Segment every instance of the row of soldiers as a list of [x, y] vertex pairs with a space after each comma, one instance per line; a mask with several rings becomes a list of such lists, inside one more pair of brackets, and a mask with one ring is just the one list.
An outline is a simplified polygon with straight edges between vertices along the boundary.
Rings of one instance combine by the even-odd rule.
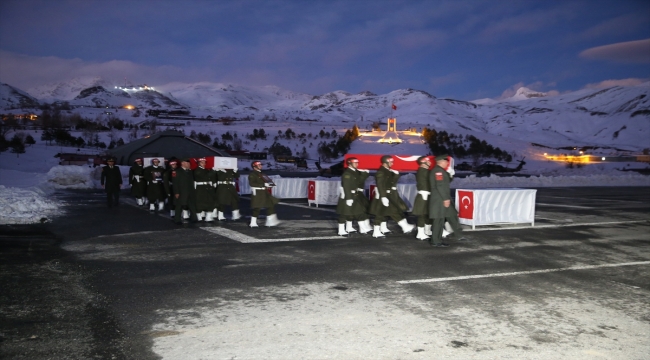
[[[179, 161], [175, 159], [170, 160], [168, 169], [161, 167], [159, 159], [153, 159], [151, 166], [143, 167], [142, 159], [138, 158], [130, 169], [129, 174], [129, 183], [131, 187], [131, 194], [136, 198], [136, 202], [141, 206], [148, 204], [150, 211], [163, 211], [167, 202], [171, 215], [176, 223], [182, 223], [182, 219], [210, 222], [215, 220], [226, 220], [224, 213], [229, 206], [232, 211], [231, 221], [241, 219], [239, 204], [239, 195], [236, 189], [236, 181], [240, 176], [237, 169], [206, 169], [206, 158], [198, 158], [196, 169], [190, 170], [190, 159], [183, 159], [178, 167]], [[253, 171], [249, 175], [249, 183], [252, 192], [251, 199], [252, 217], [249, 226], [258, 227], [257, 220], [262, 208], [266, 208], [266, 226], [276, 226], [280, 223], [275, 212], [275, 206], [280, 200], [271, 195], [268, 189], [274, 185], [271, 179], [261, 172], [263, 164], [259, 161], [255, 161], [251, 165]]]
[[163, 211], [167, 202], [170, 210], [170, 216], [174, 217], [176, 222], [181, 222], [180, 214], [176, 214], [178, 210], [183, 210], [183, 219], [192, 218], [197, 221], [204, 221], [225, 220], [224, 210], [229, 206], [232, 211], [232, 220], [237, 220], [241, 218], [239, 210], [239, 197], [234, 183], [239, 176], [237, 169], [206, 169], [206, 158], [197, 159], [198, 166], [194, 170], [190, 169], [190, 159], [177, 160], [172, 158], [167, 169], [160, 165], [160, 160], [156, 158], [152, 160], [150, 166], [144, 167], [142, 158], [137, 158], [129, 171], [129, 183], [131, 187], [131, 195], [135, 197], [138, 205], [143, 206], [149, 205], [149, 211]]
[[[370, 171], [358, 169], [359, 159], [352, 157], [347, 159], [347, 169], [343, 172], [341, 180], [341, 194], [337, 205], [338, 221], [338, 235], [344, 236], [357, 231], [353, 226], [353, 221], [357, 221], [360, 234], [370, 234], [376, 238], [384, 237], [390, 231], [386, 225], [387, 218], [393, 219], [401, 228], [404, 233], [410, 233], [416, 226], [409, 223], [404, 215], [408, 208], [398, 193], [397, 186], [400, 175], [398, 171], [391, 169], [394, 161], [392, 156], [386, 155], [381, 158], [381, 166], [375, 174], [376, 186], [369, 202], [364, 193], [364, 185]], [[430, 158], [423, 156], [416, 159], [419, 166], [416, 176], [417, 193], [411, 213], [417, 216], [417, 240], [428, 240], [431, 245], [437, 247], [449, 247], [443, 240], [444, 224], [448, 223], [457, 239], [462, 239], [462, 231], [455, 208], [451, 203], [450, 187], [451, 175], [444, 169], [449, 168], [448, 154], [441, 154], [436, 157], [436, 166], [432, 168]], [[369, 215], [374, 215], [373, 227], [370, 224]]]

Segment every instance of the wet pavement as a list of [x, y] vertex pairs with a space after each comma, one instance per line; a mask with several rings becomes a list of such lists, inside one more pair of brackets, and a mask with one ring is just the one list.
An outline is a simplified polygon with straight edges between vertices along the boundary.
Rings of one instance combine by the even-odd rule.
[[[453, 242], [451, 248], [432, 248], [388, 222], [392, 232], [384, 240], [356, 234], [345, 238], [336, 236], [336, 215], [332, 207], [309, 208], [304, 200], [292, 200], [277, 207], [282, 224], [275, 228], [249, 229], [246, 220], [175, 225], [166, 214], [151, 213], [125, 198], [120, 207], [106, 209], [101, 191], [65, 191], [55, 195], [67, 202], [66, 215], [43, 225], [0, 228], [2, 271], [2, 323], [0, 330], [0, 357], [34, 359], [63, 358], [167, 359], [200, 358], [280, 359], [449, 358], [644, 358], [650, 351], [650, 188], [538, 188], [535, 226], [489, 226], [466, 231], [467, 241]], [[249, 214], [248, 199], [242, 198], [242, 214]]]

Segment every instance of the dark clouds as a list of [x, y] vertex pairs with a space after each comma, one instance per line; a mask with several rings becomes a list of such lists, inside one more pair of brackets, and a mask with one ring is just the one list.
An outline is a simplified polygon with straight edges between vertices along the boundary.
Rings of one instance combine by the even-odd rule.
[[197, 81], [230, 82], [245, 85], [275, 85], [291, 90], [317, 94], [336, 90], [386, 92], [401, 88], [418, 88], [439, 96], [469, 99], [477, 97], [495, 97], [516, 83], [537, 84], [540, 91], [577, 89], [587, 84], [614, 79], [647, 78], [647, 66], [590, 60], [612, 58], [586, 49], [650, 38], [650, 3], [641, 1], [380, 1], [257, 1], [235, 0], [205, 1], [137, 0], [127, 1], [61, 0], [57, 1], [5, 0], [0, 3], [3, 20], [0, 24], [0, 80], [22, 88], [83, 76], [98, 76], [117, 81], [126, 77], [138, 83], [159, 84], [171, 81]]

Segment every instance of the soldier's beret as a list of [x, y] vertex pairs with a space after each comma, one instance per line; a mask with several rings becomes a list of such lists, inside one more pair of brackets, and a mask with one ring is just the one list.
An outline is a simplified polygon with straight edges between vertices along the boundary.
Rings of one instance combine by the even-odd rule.
[[445, 153], [441, 154], [435, 156], [436, 161], [447, 160], [449, 155]]

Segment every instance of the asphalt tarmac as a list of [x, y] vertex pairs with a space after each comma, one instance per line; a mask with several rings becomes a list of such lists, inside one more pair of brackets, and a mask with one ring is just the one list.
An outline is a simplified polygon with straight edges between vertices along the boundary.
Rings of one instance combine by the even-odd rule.
[[[247, 220], [175, 225], [166, 213], [151, 213], [124, 196], [121, 207], [106, 209], [103, 194], [96, 191], [63, 191], [56, 195], [67, 202], [66, 215], [39, 226], [9, 226], [1, 229], [0, 357], [34, 359], [372, 359], [527, 359], [572, 358], [646, 359], [650, 357], [650, 199], [650, 189], [637, 187], [538, 188], [535, 227], [526, 224], [479, 227], [474, 231], [466, 227], [466, 241], [452, 241], [450, 248], [432, 248], [389, 221], [390, 234], [381, 240], [359, 234], [337, 237], [334, 207], [308, 207], [305, 200], [284, 201], [277, 209], [282, 225], [272, 228], [248, 229]], [[242, 214], [250, 214], [248, 198], [242, 197]]]

